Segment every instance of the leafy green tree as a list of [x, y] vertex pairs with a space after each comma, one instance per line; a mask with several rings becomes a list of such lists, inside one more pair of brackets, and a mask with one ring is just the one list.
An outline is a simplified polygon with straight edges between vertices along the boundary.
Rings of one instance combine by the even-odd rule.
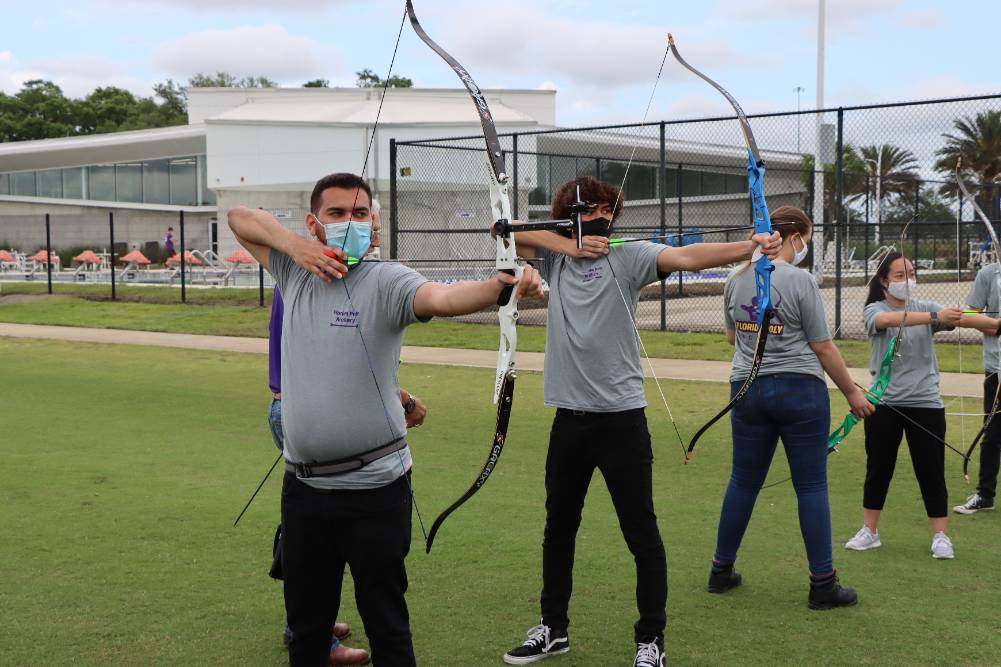
[[869, 186], [872, 190], [872, 196], [875, 197], [875, 179], [879, 179], [880, 199], [885, 202], [891, 195], [897, 195], [913, 199], [914, 183], [919, 180], [918, 161], [911, 151], [889, 144], [864, 146], [860, 149], [861, 157], [865, 164], [866, 173], [870, 175]]
[[[356, 86], [362, 88], [366, 88], [387, 87], [387, 81], [380, 78], [373, 70], [367, 68], [355, 73], [357, 77]], [[388, 87], [401, 88], [408, 88], [413, 87], [413, 81], [409, 78], [396, 75], [392, 75], [388, 80]]]
[[329, 88], [329, 80], [320, 78], [308, 81], [302, 85], [304, 86], [302, 87]]
[[70, 136], [78, 134], [77, 102], [65, 97], [60, 88], [52, 82], [40, 80], [31, 80], [24, 83], [21, 90], [13, 96], [0, 93], [0, 141], [17, 141]]
[[976, 197], [981, 206], [992, 220], [1001, 219], [1001, 204], [998, 199], [999, 185], [1001, 178], [1001, 111], [985, 111], [973, 117], [967, 116], [953, 120], [954, 134], [943, 134], [947, 143], [936, 153], [940, 158], [935, 164], [935, 169], [944, 175], [948, 181], [941, 189], [942, 193], [955, 196], [957, 189], [952, 181], [958, 158], [963, 158], [962, 178], [975, 181], [966, 185]]
[[264, 76], [251, 76], [242, 78], [238, 78], [227, 72], [219, 72], [214, 75], [208, 75], [201, 73], [197, 73], [188, 80], [189, 87], [213, 87], [236, 88], [271, 88], [278, 87], [276, 82]]

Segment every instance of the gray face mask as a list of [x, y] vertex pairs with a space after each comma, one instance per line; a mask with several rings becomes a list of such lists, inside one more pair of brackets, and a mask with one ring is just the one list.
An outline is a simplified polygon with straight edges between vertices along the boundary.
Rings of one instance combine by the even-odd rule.
[[894, 297], [900, 300], [906, 300], [909, 294], [912, 296], [917, 286], [917, 281], [912, 279], [907, 281], [892, 282], [888, 283], [887, 292]]

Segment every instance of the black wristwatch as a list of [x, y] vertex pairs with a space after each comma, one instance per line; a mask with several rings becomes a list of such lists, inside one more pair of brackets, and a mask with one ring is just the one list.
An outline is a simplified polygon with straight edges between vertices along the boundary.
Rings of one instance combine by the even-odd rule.
[[937, 312], [935, 311], [929, 311], [930, 319], [930, 321], [933, 325], [938, 319]]
[[414, 411], [416, 407], [416, 401], [415, 397], [411, 394], [408, 399], [404, 405], [404, 410], [406, 415], [410, 415]]

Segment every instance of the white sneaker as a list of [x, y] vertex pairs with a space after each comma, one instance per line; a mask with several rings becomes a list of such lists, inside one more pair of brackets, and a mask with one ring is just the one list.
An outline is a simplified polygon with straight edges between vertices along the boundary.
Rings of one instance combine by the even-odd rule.
[[874, 533], [867, 527], [863, 526], [856, 534], [856, 535], [845, 544], [845, 548], [851, 550], [863, 551], [880, 547], [881, 543], [878, 532]]
[[954, 559], [954, 550], [953, 545], [949, 537], [943, 532], [938, 532], [933, 537], [931, 548], [932, 557], [936, 559]]

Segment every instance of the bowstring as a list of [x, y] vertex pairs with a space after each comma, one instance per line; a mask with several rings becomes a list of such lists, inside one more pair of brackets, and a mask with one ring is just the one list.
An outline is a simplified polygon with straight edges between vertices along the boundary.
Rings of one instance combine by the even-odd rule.
[[[649, 370], [677, 437], [682, 450], [683, 456], [687, 457], [685, 445], [678, 426], [650, 356], [641, 337], [635, 315], [626, 298], [609, 257], [605, 255], [615, 286], [626, 311]], [[670, 49], [669, 44], [665, 49], [640, 125], [645, 124], [655, 96]], [[612, 209], [612, 219], [614, 220], [622, 195], [638, 146], [634, 142]], [[610, 231], [611, 221], [608, 225]]]
[[[390, 84], [391, 77], [407, 16], [406, 10], [404, 10], [393, 51], [390, 64], [385, 78], [376, 116], [368, 143], [361, 172], [363, 179], [367, 172], [367, 168], [378, 129], [379, 120]], [[394, 435], [393, 425], [383, 393], [375, 372], [373, 361], [360, 327], [355, 326], [379, 397], [390, 435]], [[401, 449], [397, 449], [396, 453], [407, 484], [413, 505], [423, 537], [427, 541], [427, 533], [414, 491], [412, 480], [408, 474]], [[348, 222], [348, 226], [340, 250], [345, 253], [346, 240], [349, 236], [354, 214], [362, 189], [357, 187]], [[339, 281], [344, 289], [351, 310], [356, 312], [347, 282], [347, 274]]]

